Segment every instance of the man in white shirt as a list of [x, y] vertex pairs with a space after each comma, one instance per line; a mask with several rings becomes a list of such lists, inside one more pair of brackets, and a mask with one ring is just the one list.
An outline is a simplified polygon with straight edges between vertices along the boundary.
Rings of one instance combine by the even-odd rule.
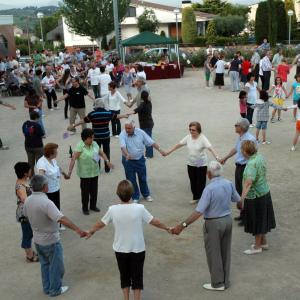
[[49, 200], [46, 194], [48, 190], [48, 186], [46, 177], [41, 175], [34, 175], [31, 180], [31, 186], [33, 190], [33, 194], [27, 198], [24, 204], [23, 212], [30, 222], [33, 232], [33, 237], [41, 265], [41, 270], [43, 289], [44, 293], [51, 297], [59, 295], [64, 293], [68, 290], [68, 286], [62, 286], [62, 279], [64, 274], [63, 251], [60, 241], [59, 227], [59, 223], [75, 231], [81, 238], [88, 234], [84, 232], [74, 224], [58, 210], [53, 202]]
[[109, 91], [108, 85], [111, 81], [111, 77], [106, 72], [106, 68], [103, 66], [101, 66], [100, 69], [100, 74], [98, 79], [100, 84], [100, 90], [101, 98], [107, 95], [108, 95]]
[[93, 90], [95, 99], [99, 98], [100, 96], [99, 79], [100, 73], [100, 69], [97, 67], [95, 62], [92, 62], [91, 65], [91, 67], [88, 72], [87, 78], [90, 82], [92, 89]]
[[41, 82], [45, 91], [47, 99], [47, 103], [48, 107], [49, 110], [53, 111], [52, 104], [52, 100], [53, 98], [54, 108], [58, 110], [56, 101], [57, 100], [57, 96], [55, 91], [55, 87], [56, 83], [55, 79], [49, 70], [46, 71], [46, 76], [43, 78]]

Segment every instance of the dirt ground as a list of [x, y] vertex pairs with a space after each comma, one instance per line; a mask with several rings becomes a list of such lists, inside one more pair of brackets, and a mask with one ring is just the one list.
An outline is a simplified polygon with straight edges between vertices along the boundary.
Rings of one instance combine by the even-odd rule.
[[[242, 253], [251, 245], [253, 238], [235, 223], [233, 230], [231, 276], [231, 287], [224, 292], [210, 292], [203, 289], [202, 284], [210, 281], [203, 244], [202, 219], [192, 225], [178, 237], [174, 237], [151, 226], [145, 226], [145, 235], [147, 252], [144, 273], [144, 300], [252, 299], [293, 300], [300, 299], [300, 263], [299, 250], [300, 246], [299, 229], [300, 221], [299, 188], [300, 150], [293, 152], [289, 151], [294, 133], [294, 124], [291, 111], [283, 112], [283, 121], [279, 123], [269, 124], [268, 135], [273, 144], [261, 146], [259, 150], [266, 158], [268, 165], [268, 177], [276, 214], [277, 228], [268, 235], [270, 249], [257, 256], [247, 256]], [[188, 133], [188, 123], [195, 120], [200, 121], [204, 132], [220, 156], [227, 154], [234, 144], [236, 137], [233, 126], [239, 115], [238, 94], [229, 91], [229, 78], [226, 76], [226, 87], [222, 90], [204, 88], [203, 71], [187, 71], [182, 79], [149, 81], [153, 102], [154, 138], [163, 149], [171, 147]], [[10, 150], [0, 152], [0, 191], [2, 207], [0, 214], [1, 253], [0, 260], [0, 300], [14, 300], [47, 299], [41, 290], [40, 264], [29, 264], [25, 262], [23, 251], [20, 247], [21, 231], [20, 226], [15, 220], [16, 197], [14, 193], [15, 175], [12, 166], [18, 161], [26, 161], [21, 125], [29, 116], [23, 107], [23, 97], [3, 99], [17, 105], [16, 112], [0, 107], [0, 135], [5, 144], [10, 145]], [[116, 300], [121, 299], [118, 270], [112, 249], [113, 227], [109, 226], [96, 234], [88, 241], [82, 240], [70, 230], [63, 232], [61, 238], [64, 249], [65, 269], [64, 283], [70, 286], [70, 290], [59, 298], [77, 300]], [[163, 159], [156, 151], [154, 159], [147, 161], [148, 176], [154, 202], [144, 204], [151, 213], [168, 225], [172, 226], [187, 217], [195, 208], [188, 203], [191, 197], [185, 161], [187, 149], [182, 149]], [[70, 181], [62, 180], [61, 193], [62, 212], [83, 229], [89, 229], [105, 212], [109, 206], [117, 202], [115, 191], [117, 183], [124, 178], [124, 172], [121, 162], [121, 154], [117, 138], [112, 138], [111, 145], [112, 161], [115, 165], [115, 170], [109, 174], [101, 174], [99, 182], [99, 206], [102, 212], [84, 216], [81, 212], [79, 180], [75, 171]], [[45, 142], [55, 142], [59, 144], [58, 162], [63, 169], [67, 169], [69, 161], [69, 146], [74, 147], [80, 140], [80, 133], [63, 140], [63, 135], [68, 123], [63, 117], [62, 103], [59, 111], [50, 112], [45, 108], [45, 122], [48, 136]], [[225, 165], [224, 176], [230, 180], [234, 179], [234, 160], [230, 159]], [[89, 112], [92, 108], [92, 103], [87, 98]], [[237, 210], [233, 205], [233, 216], [237, 215]]]

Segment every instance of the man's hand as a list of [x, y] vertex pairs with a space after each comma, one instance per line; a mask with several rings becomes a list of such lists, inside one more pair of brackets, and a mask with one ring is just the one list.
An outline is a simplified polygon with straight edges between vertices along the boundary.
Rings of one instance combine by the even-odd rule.
[[240, 210], [244, 209], [243, 208], [243, 201], [239, 201], [238, 203], [237, 201], [237, 208]]
[[178, 225], [170, 229], [172, 234], [178, 235], [182, 232], [183, 228], [182, 224], [178, 224]]
[[226, 162], [226, 158], [221, 158], [218, 160], [223, 166]]
[[126, 160], [132, 160], [132, 158], [129, 154], [127, 155], [126, 156]]
[[105, 162], [110, 169], [114, 169], [114, 165], [109, 161], [105, 161]]
[[93, 235], [93, 233], [89, 231], [84, 232], [86, 233], [85, 239], [87, 240], [88, 239]]
[[162, 156], [166, 156], [167, 155], [165, 151], [161, 149], [159, 151]]

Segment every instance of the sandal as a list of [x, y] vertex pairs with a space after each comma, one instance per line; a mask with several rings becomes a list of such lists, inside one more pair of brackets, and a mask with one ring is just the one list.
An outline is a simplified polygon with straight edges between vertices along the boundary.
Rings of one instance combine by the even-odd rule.
[[39, 262], [39, 258], [37, 254], [33, 251], [33, 253], [32, 257], [30, 257], [26, 256], [26, 260], [28, 263], [35, 262]]

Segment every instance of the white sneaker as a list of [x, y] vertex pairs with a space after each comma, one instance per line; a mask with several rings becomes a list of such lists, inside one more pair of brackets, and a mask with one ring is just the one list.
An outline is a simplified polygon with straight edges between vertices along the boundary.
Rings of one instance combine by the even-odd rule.
[[249, 126], [250, 128], [254, 128], [256, 126], [254, 124], [250, 124]]
[[59, 294], [63, 294], [66, 293], [69, 289], [69, 287], [67, 286], [62, 286], [61, 289], [61, 293]]
[[58, 106], [53, 108], [56, 110], [59, 110], [59, 107]]
[[150, 196], [148, 196], [144, 198], [146, 200], [144, 201], [153, 202], [153, 198]]
[[262, 145], [270, 145], [272, 143], [269, 141], [264, 141], [263, 140]]
[[[261, 245], [262, 250], [268, 250], [269, 249], [269, 245], [267, 244], [263, 245]], [[251, 246], [252, 249], [255, 249], [255, 245], [253, 243]]]
[[0, 150], [9, 150], [9, 147], [5, 145], [2, 145], [0, 148]]
[[76, 131], [71, 131], [70, 130], [69, 135], [75, 135], [76, 133]]
[[65, 231], [66, 230], [66, 226], [65, 228], [62, 224], [59, 228], [60, 231]]
[[189, 204], [193, 205], [199, 202], [197, 201], [199, 200], [192, 200], [188, 202], [190, 203]]
[[225, 287], [223, 286], [216, 288], [215, 288], [210, 284], [212, 283], [205, 283], [207, 284], [203, 284], [203, 288], [208, 290], [215, 291], [224, 291], [225, 289]]
[[250, 249], [246, 250], [245, 249], [244, 254], [249, 255], [257, 254], [262, 253], [262, 248], [256, 249], [257, 248], [254, 248]]
[[295, 151], [296, 149], [295, 145], [294, 147], [293, 145], [291, 148], [291, 151]]
[[50, 111], [54, 111], [53, 107], [52, 109], [51, 107]]
[[116, 135], [113, 137], [118, 138], [119, 138], [119, 135]]
[[136, 203], [137, 203], [138, 205], [139, 201], [140, 200], [134, 200], [131, 202]]

